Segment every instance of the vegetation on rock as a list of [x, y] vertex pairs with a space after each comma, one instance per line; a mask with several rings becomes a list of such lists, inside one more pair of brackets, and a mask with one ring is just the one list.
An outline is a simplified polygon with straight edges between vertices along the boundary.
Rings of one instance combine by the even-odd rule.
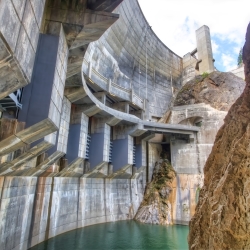
[[246, 88], [243, 93], [234, 104], [229, 111], [225, 119], [225, 123], [218, 132], [212, 151], [205, 165], [204, 172], [204, 185], [200, 192], [199, 200], [195, 214], [190, 223], [189, 248], [193, 250], [210, 249], [250, 249], [250, 189], [250, 149], [249, 145], [250, 139], [250, 25], [249, 23], [246, 38], [246, 42], [243, 49], [243, 60], [245, 67]]
[[174, 106], [178, 106], [194, 104], [203, 103], [208, 104], [212, 107], [218, 110], [224, 111], [228, 111], [231, 106], [237, 99], [243, 91], [246, 82], [242, 79], [229, 72], [228, 73], [215, 71], [209, 74], [205, 72], [203, 75], [196, 76], [195, 78], [184, 85], [177, 95], [174, 102]]
[[209, 73], [207, 72], [203, 72], [202, 76], [204, 80], [206, 77], [208, 77]]
[[176, 174], [170, 162], [166, 159], [156, 162], [152, 179], [152, 181], [147, 185], [145, 193], [144, 198], [136, 215], [135, 220], [145, 223], [159, 224], [163, 225], [172, 224], [171, 211], [171, 205], [169, 201], [170, 196], [172, 191], [172, 183], [176, 175]]
[[238, 66], [241, 66], [243, 62], [242, 57], [242, 55], [243, 51], [241, 47], [238, 57]]

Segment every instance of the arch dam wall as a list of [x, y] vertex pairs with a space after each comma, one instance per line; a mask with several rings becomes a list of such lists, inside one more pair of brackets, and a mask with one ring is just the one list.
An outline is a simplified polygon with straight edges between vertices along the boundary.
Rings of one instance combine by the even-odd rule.
[[[110, 27], [99, 40], [91, 44], [87, 50], [85, 57], [86, 61], [92, 63], [92, 67], [99, 73], [112, 82], [126, 89], [130, 90], [139, 97], [145, 101], [146, 108], [141, 118], [148, 119], [161, 118], [167, 109], [173, 96], [173, 88], [177, 89], [181, 87], [182, 79], [182, 58], [177, 55], [162, 43], [158, 37], [154, 33], [150, 27], [143, 14], [137, 1], [128, 0], [124, 2], [114, 11], [120, 15], [119, 20]], [[87, 66], [83, 68], [87, 71]]]
[[[191, 139], [196, 146], [196, 139], [200, 129], [189, 124], [179, 124], [173, 120], [172, 124], [160, 123], [155, 122], [167, 111], [175, 91], [182, 85], [182, 59], [165, 46], [152, 31], [142, 13], [137, 1], [129, 0], [101, 0], [63, 1], [59, 0], [35, 1], [30, 0], [20, 1], [1, 0], [0, 5], [0, 101], [1, 107], [0, 160], [0, 249], [26, 249], [60, 233], [88, 225], [118, 220], [133, 219], [142, 199], [146, 183], [150, 181], [155, 163], [160, 157], [164, 137], [164, 143], [171, 144], [171, 138], [179, 138], [183, 148]], [[186, 193], [173, 204], [173, 218], [177, 206], [184, 206], [179, 202], [188, 198], [184, 208], [193, 209], [196, 183], [192, 182], [192, 195]], [[186, 224], [190, 219], [190, 214], [178, 209], [178, 223]], [[183, 187], [178, 179], [175, 190], [177, 197]], [[197, 161], [190, 163], [193, 169], [198, 169]]]

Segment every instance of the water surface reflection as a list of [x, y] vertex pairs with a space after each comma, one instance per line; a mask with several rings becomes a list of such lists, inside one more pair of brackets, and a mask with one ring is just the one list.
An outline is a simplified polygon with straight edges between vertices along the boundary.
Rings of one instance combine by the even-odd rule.
[[188, 248], [187, 240], [188, 230], [189, 230], [187, 226], [173, 225], [175, 226], [164, 226], [144, 224], [133, 221], [121, 221], [119, 222], [115, 222], [95, 225], [75, 230], [59, 235], [31, 248], [31, 250], [83, 250], [114, 250], [118, 249], [125, 250], [130, 250], [134, 249], [147, 250], [161, 249], [168, 250], [187, 250]]

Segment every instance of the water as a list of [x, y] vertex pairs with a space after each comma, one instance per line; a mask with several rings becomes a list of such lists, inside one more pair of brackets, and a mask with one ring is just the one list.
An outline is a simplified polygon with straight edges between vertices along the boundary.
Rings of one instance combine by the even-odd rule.
[[161, 249], [168, 250], [184, 250], [188, 249], [187, 238], [189, 227], [177, 225], [171, 226], [164, 226], [144, 224], [133, 221], [121, 221], [117, 222], [99, 224], [75, 230], [59, 235], [31, 248], [30, 250], [104, 250], [114, 250], [118, 249], [125, 250], [134, 250], [132, 249], [149, 250]]

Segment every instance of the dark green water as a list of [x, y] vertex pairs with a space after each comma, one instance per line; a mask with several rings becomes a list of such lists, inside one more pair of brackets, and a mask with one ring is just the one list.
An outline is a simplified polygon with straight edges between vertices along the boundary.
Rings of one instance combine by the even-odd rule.
[[114, 250], [118, 249], [129, 250], [135, 249], [148, 250], [163, 249], [168, 250], [184, 250], [188, 249], [187, 238], [189, 228], [186, 226], [173, 225], [175, 226], [164, 226], [143, 224], [133, 221], [122, 221], [110, 223], [99, 224], [75, 230], [59, 235], [31, 248], [31, 250], [95, 250]]

